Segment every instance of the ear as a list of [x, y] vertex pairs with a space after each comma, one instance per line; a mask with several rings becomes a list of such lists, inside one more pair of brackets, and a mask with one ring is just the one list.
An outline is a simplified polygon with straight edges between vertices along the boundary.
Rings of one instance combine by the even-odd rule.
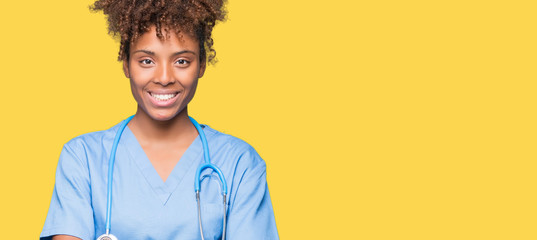
[[200, 66], [198, 78], [202, 78], [204, 74], [206, 67], [206, 61], [201, 61]]
[[130, 78], [129, 69], [129, 65], [128, 60], [123, 60], [123, 70], [126, 77], [126, 78]]

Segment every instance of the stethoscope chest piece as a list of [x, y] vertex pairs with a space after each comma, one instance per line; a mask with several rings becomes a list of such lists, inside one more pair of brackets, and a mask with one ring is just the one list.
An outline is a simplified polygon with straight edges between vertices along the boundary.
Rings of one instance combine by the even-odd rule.
[[100, 236], [96, 239], [99, 240], [118, 240], [118, 238], [111, 234], [104, 234]]

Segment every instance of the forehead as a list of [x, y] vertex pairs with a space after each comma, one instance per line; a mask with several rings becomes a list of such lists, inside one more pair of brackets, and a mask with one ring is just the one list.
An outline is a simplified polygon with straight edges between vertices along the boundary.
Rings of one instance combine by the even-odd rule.
[[163, 27], [162, 31], [163, 39], [159, 38], [157, 35], [156, 27], [152, 26], [149, 31], [146, 32], [139, 36], [136, 40], [131, 46], [131, 52], [142, 49], [156, 51], [169, 51], [188, 50], [199, 54], [199, 43], [197, 39], [187, 34], [181, 32], [177, 33], [173, 30], [166, 31]]

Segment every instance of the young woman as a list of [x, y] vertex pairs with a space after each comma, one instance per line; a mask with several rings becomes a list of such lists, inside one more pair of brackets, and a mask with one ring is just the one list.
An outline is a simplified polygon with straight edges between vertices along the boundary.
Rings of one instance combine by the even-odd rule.
[[[92, 10], [102, 10], [108, 17], [109, 31], [121, 38], [119, 55], [126, 77], [130, 79], [132, 93], [138, 105], [135, 115], [107, 130], [85, 134], [75, 138], [64, 145], [57, 168], [55, 186], [47, 218], [40, 239], [125, 239], [156, 239], [160, 240], [179, 239], [228, 239], [232, 240], [249, 239], [278, 239], [274, 216], [266, 181], [266, 167], [264, 162], [252, 147], [242, 140], [219, 132], [206, 125], [198, 125], [188, 114], [188, 104], [194, 96], [198, 80], [204, 74], [206, 63], [213, 60], [215, 53], [212, 47], [211, 31], [216, 22], [225, 18], [224, 3], [218, 0], [99, 0], [92, 6]], [[207, 156], [217, 168], [208, 167], [198, 170], [207, 160]], [[198, 179], [201, 183], [197, 192], [195, 186]]]

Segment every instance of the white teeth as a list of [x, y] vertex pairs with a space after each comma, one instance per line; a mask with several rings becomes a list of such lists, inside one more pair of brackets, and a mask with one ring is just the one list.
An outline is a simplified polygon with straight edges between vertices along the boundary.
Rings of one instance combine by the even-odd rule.
[[151, 93], [151, 96], [160, 101], [165, 101], [170, 99], [176, 96], [176, 94], [157, 94]]

